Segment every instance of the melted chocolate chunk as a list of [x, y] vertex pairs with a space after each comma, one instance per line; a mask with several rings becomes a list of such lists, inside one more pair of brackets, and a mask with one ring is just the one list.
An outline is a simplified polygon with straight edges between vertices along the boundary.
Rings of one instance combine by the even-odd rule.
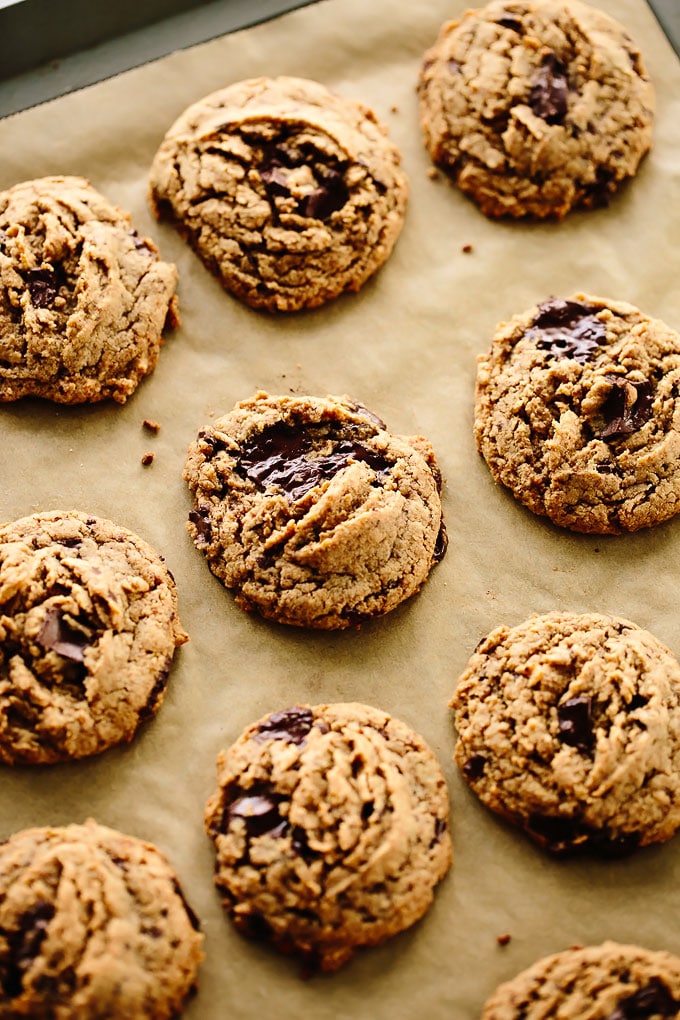
[[560, 123], [564, 118], [567, 112], [568, 102], [568, 84], [565, 67], [557, 58], [554, 53], [548, 53], [543, 58], [542, 64], [536, 73], [531, 89], [529, 99], [529, 104], [536, 115], [550, 124]]
[[435, 818], [435, 826], [434, 835], [430, 845], [430, 848], [440, 842], [447, 830], [447, 824], [442, 818]]
[[671, 1018], [677, 1016], [680, 1009], [680, 1002], [674, 999], [669, 990], [659, 978], [652, 978], [648, 984], [631, 995], [619, 1001], [616, 1009], [605, 1020], [648, 1020], [653, 1017]]
[[384, 421], [363, 405], [359, 403], [355, 403], [351, 405], [351, 409], [356, 413], [370, 422], [378, 428], [382, 430], [386, 429], [387, 427]]
[[48, 610], [40, 631], [37, 636], [37, 641], [45, 648], [56, 652], [63, 657], [75, 662], [82, 663], [84, 659], [84, 649], [90, 646], [91, 635], [71, 625], [59, 609], [53, 608]]
[[463, 772], [468, 780], [473, 781], [481, 777], [483, 773], [486, 763], [486, 758], [480, 754], [475, 754], [466, 761], [463, 766]]
[[653, 398], [651, 382], [634, 382], [621, 376], [607, 374], [605, 377], [612, 387], [602, 407], [601, 412], [606, 423], [598, 435], [603, 439], [631, 435], [640, 429], [651, 417]]
[[2, 977], [2, 985], [7, 996], [11, 999], [18, 997], [22, 993], [24, 975], [37, 955], [46, 936], [48, 926], [55, 913], [55, 906], [45, 901], [41, 901], [20, 917], [18, 930], [8, 934], [9, 954], [6, 973]]
[[319, 857], [319, 852], [314, 850], [309, 846], [305, 830], [299, 826], [294, 826], [291, 833], [291, 841], [293, 850], [308, 863]]
[[268, 740], [284, 740], [290, 743], [301, 745], [305, 743], [305, 739], [312, 727], [314, 719], [311, 709], [294, 706], [283, 711], [272, 714], [260, 724], [252, 739], [258, 742], [264, 742]]
[[585, 186], [585, 192], [590, 200], [590, 205], [594, 207], [603, 207], [609, 204], [609, 200], [616, 189], [617, 183], [616, 175], [614, 171], [601, 167], [597, 168], [595, 180]]
[[280, 166], [274, 165], [260, 170], [261, 177], [269, 194], [282, 196], [286, 196], [290, 194], [287, 181], [289, 176]]
[[22, 271], [22, 275], [28, 287], [33, 305], [38, 308], [47, 308], [52, 307], [60, 289], [64, 282], [64, 274], [60, 267], [46, 267]]
[[579, 749], [588, 750], [593, 746], [594, 736], [592, 729], [592, 699], [587, 696], [580, 696], [568, 700], [557, 707], [559, 727], [559, 737], [562, 742]]
[[496, 22], [498, 25], [521, 34], [523, 33], [523, 27], [520, 21], [510, 16], [506, 16], [499, 18]]
[[318, 187], [302, 199], [298, 204], [298, 212], [303, 216], [324, 221], [330, 218], [333, 213], [343, 208], [349, 197], [349, 192], [344, 180], [342, 173], [327, 167], [319, 168], [318, 176], [322, 178]]
[[574, 855], [583, 853], [606, 858], [617, 858], [626, 856], [634, 851], [639, 844], [639, 834], [629, 833], [612, 838], [608, 833], [595, 830], [581, 822], [578, 818], [561, 817], [532, 814], [529, 819], [529, 828], [540, 840], [548, 851], [558, 856]]
[[447, 66], [449, 71], [453, 74], [457, 74], [461, 73], [462, 65], [456, 60], [452, 58], [447, 61]]
[[[332, 478], [352, 460], [365, 462], [379, 474], [385, 474], [390, 466], [382, 457], [353, 438], [351, 428], [339, 429], [281, 425], [268, 427], [242, 448], [238, 463], [249, 479], [263, 489], [272, 485], [280, 488], [293, 501], [300, 499], [311, 489], [325, 480]], [[315, 445], [331, 443], [333, 448], [331, 452], [315, 456]]]
[[570, 358], [581, 364], [585, 364], [592, 359], [600, 346], [606, 342], [606, 332], [604, 324], [596, 317], [596, 308], [576, 302], [554, 299], [539, 305], [539, 311], [526, 335], [536, 341], [538, 347], [559, 358]]
[[203, 504], [191, 510], [189, 514], [189, 519], [196, 529], [197, 537], [200, 541], [202, 545], [209, 545], [212, 541], [212, 531], [209, 508]]
[[274, 836], [282, 836], [288, 830], [288, 823], [279, 813], [278, 806], [282, 798], [273, 792], [267, 784], [257, 784], [246, 791], [236, 787], [231, 791], [236, 795], [227, 806], [222, 824], [222, 831], [226, 831], [233, 818], [244, 819], [247, 836], [250, 838], [267, 834]]

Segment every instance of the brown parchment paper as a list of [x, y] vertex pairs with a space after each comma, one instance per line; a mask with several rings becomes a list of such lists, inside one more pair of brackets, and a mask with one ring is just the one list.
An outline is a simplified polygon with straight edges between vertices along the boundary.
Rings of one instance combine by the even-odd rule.
[[[624, 299], [680, 328], [680, 65], [643, 0], [599, 0], [637, 37], [659, 94], [655, 147], [636, 179], [607, 209], [571, 215], [561, 224], [491, 223], [444, 180], [431, 181], [421, 140], [414, 87], [421, 58], [443, 21], [463, 11], [462, 0], [324, 0], [277, 20], [203, 45], [0, 122], [0, 187], [47, 173], [81, 173], [121, 206], [179, 267], [182, 327], [166, 340], [158, 368], [127, 404], [66, 409], [31, 400], [0, 407], [0, 517], [6, 521], [41, 509], [77, 508], [109, 517], [139, 533], [165, 555], [178, 583], [182, 620], [192, 640], [178, 652], [164, 707], [130, 746], [84, 762], [41, 770], [3, 768], [0, 777], [0, 839], [25, 826], [78, 822], [88, 817], [155, 842], [171, 858], [206, 934], [206, 958], [186, 1020], [278, 1018], [282, 1020], [392, 1020], [420, 1015], [431, 1020], [475, 1018], [491, 989], [547, 952], [611, 937], [680, 953], [680, 838], [622, 861], [554, 861], [480, 807], [450, 762], [455, 738], [447, 702], [477, 640], [493, 627], [555, 608], [619, 613], [648, 628], [679, 654], [680, 518], [655, 529], [618, 538], [596, 538], [561, 532], [528, 513], [495, 485], [475, 451], [471, 429], [476, 355], [487, 348], [496, 323], [548, 295], [583, 290]], [[455, 860], [429, 914], [413, 930], [359, 956], [339, 974], [303, 981], [295, 962], [238, 936], [224, 917], [212, 885], [213, 850], [202, 829], [203, 804], [215, 786], [215, 757], [256, 717], [295, 702], [360, 700], [385, 708], [424, 734], [443, 765], [450, 787]], [[181, 477], [186, 447], [202, 424], [260, 387], [272, 392], [349, 393], [382, 416], [395, 432], [425, 434], [433, 443], [445, 476], [444, 501], [450, 536], [449, 552], [418, 596], [387, 617], [352, 633], [321, 634], [281, 628], [240, 612], [190, 542], [183, 526], [191, 503]], [[361, 292], [312, 313], [275, 318], [252, 312], [225, 293], [168, 226], [155, 224], [146, 204], [148, 166], [167, 127], [190, 102], [231, 81], [261, 73], [307, 75], [372, 105], [402, 148], [412, 188], [405, 229], [387, 266]], [[161, 422], [157, 437], [142, 429], [145, 417]], [[156, 455], [150, 468], [139, 462], [148, 450]]]

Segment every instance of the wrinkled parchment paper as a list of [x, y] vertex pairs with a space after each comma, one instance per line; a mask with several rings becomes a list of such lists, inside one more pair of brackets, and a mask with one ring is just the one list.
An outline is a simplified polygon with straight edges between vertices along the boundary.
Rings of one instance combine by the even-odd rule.
[[[326, 0], [276, 20], [183, 52], [0, 122], [0, 187], [47, 173], [83, 173], [107, 196], [132, 212], [134, 221], [179, 268], [182, 327], [166, 340], [158, 368], [127, 404], [65, 409], [31, 400], [0, 407], [0, 517], [6, 521], [41, 509], [76, 508], [109, 517], [137, 532], [164, 554], [177, 579], [182, 620], [192, 640], [178, 652], [164, 707], [130, 746], [81, 763], [39, 770], [3, 768], [0, 786], [0, 839], [25, 826], [96, 820], [155, 842], [171, 859], [206, 933], [206, 958], [187, 1019], [392, 1020], [420, 1015], [431, 1020], [475, 1018], [491, 989], [547, 952], [611, 937], [680, 953], [680, 838], [619, 862], [553, 861], [476, 803], [450, 761], [455, 738], [447, 702], [477, 640], [493, 627], [555, 608], [618, 613], [650, 629], [679, 655], [680, 519], [635, 535], [601, 538], [564, 533], [532, 516], [495, 485], [475, 451], [471, 433], [475, 356], [486, 349], [497, 322], [549, 295], [583, 290], [624, 299], [680, 328], [680, 65], [643, 0], [599, 0], [636, 37], [656, 83], [659, 106], [654, 148], [635, 181], [604, 210], [573, 214], [561, 224], [492, 223], [442, 179], [431, 181], [420, 134], [414, 87], [422, 55], [443, 21], [462, 12], [462, 0]], [[451, 793], [455, 862], [424, 922], [382, 947], [365, 951], [338, 974], [302, 981], [297, 964], [237, 935], [223, 915], [212, 885], [213, 852], [202, 826], [203, 804], [215, 786], [215, 757], [254, 718], [292, 703], [360, 700], [385, 708], [423, 733], [445, 769]], [[181, 477], [186, 447], [202, 424], [261, 387], [271, 392], [348, 393], [383, 417], [395, 432], [424, 434], [432, 441], [445, 476], [444, 501], [450, 536], [449, 552], [418, 596], [387, 617], [352, 633], [320, 634], [282, 628], [241, 613], [190, 542], [184, 524], [191, 502]], [[312, 313], [277, 319], [251, 311], [225, 293], [169, 226], [155, 224], [146, 203], [147, 169], [167, 127], [190, 102], [232, 81], [264, 73], [311, 76], [372, 106], [402, 148], [412, 188], [406, 226], [389, 263], [361, 292]], [[156, 437], [141, 427], [146, 417], [162, 425]], [[156, 455], [150, 468], [140, 463], [146, 451]]]

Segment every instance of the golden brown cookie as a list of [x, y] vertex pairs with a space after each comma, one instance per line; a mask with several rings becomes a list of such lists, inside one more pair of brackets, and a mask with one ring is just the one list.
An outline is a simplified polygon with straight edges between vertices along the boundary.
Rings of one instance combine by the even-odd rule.
[[569, 949], [542, 959], [497, 989], [485, 1004], [480, 1020], [546, 1020], [549, 1016], [566, 1020], [652, 1020], [677, 1017], [680, 1013], [680, 958], [669, 953], [609, 941], [600, 945]]
[[177, 877], [161, 852], [151, 844], [89, 821], [85, 824], [56, 828], [34, 828], [15, 833], [0, 848], [0, 1020], [113, 1020], [169, 1020], [178, 1016], [189, 993], [195, 989], [197, 969], [202, 958], [202, 938], [197, 920], [182, 893]]
[[174, 266], [159, 259], [154, 242], [140, 236], [132, 226], [129, 215], [113, 205], [81, 177], [52, 177], [24, 182], [0, 193], [0, 402], [28, 396], [43, 397], [59, 403], [75, 404], [111, 398], [122, 403], [133, 393], [140, 381], [156, 367], [164, 327], [178, 323], [175, 290], [178, 275]]
[[509, 488], [515, 497], [535, 513], [548, 516], [555, 524], [580, 532], [616, 534], [653, 526], [675, 515], [680, 508], [680, 334], [662, 322], [623, 302], [578, 293], [566, 299], [551, 298], [499, 325], [488, 353], [478, 360], [474, 432], [477, 444], [495, 479]]
[[525, 830], [533, 840], [555, 854], [586, 852], [602, 855], [625, 854], [638, 846], [669, 840], [680, 826], [680, 663], [653, 634], [624, 619], [592, 613], [555, 612], [532, 618], [514, 627], [499, 626], [479, 643], [458, 683], [452, 700], [457, 732], [455, 759], [472, 790], [486, 806]]
[[407, 179], [401, 167], [401, 155], [374, 113], [361, 103], [338, 95], [316, 82], [292, 77], [260, 78], [237, 82], [200, 100], [184, 112], [167, 133], [151, 168], [151, 197], [156, 214], [168, 217], [228, 290], [253, 307], [277, 312], [316, 307], [346, 291], [357, 291], [387, 259], [402, 228], [408, 193]]
[[394, 436], [376, 416], [347, 397], [273, 396], [260, 392], [201, 430], [189, 453], [184, 474], [195, 499], [188, 526], [197, 548], [206, 556], [211, 570], [227, 587], [235, 590], [238, 605], [281, 623], [325, 629], [342, 629], [389, 611], [420, 589], [434, 563], [444, 555], [446, 543], [439, 492], [440, 476], [432, 449], [425, 438]]
[[377, 944], [418, 921], [432, 902], [434, 889], [451, 864], [448, 794], [439, 765], [425, 742], [406, 725], [377, 709], [354, 703], [314, 706], [294, 706], [266, 717], [249, 727], [218, 762], [218, 789], [206, 807], [206, 825], [217, 853], [215, 880], [232, 921], [243, 933], [269, 941], [284, 952], [293, 952], [324, 970], [334, 970], [349, 959], [357, 947]]
[[118, 743], [131, 740], [140, 724], [154, 715], [162, 703], [176, 646], [187, 640], [178, 620], [176, 586], [163, 560], [144, 540], [110, 521], [74, 511], [57, 511], [25, 517], [0, 528], [0, 761], [11, 764], [42, 764], [90, 756]]
[[419, 84], [422, 126], [430, 156], [490, 217], [563, 217], [571, 208], [600, 205], [628, 178], [633, 176], [651, 144], [655, 94], [636, 45], [623, 26], [601, 11], [577, 0], [492, 0], [484, 7], [466, 11], [459, 20], [445, 23], [434, 45], [425, 55]]

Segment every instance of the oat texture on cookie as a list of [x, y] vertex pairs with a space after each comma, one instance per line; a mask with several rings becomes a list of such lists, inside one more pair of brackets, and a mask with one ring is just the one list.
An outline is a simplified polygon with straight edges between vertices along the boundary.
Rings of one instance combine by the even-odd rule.
[[322, 970], [333, 970], [347, 961], [358, 947], [377, 944], [415, 923], [432, 904], [434, 889], [451, 865], [448, 794], [443, 774], [429, 747], [407, 725], [368, 705], [350, 704], [296, 705], [263, 718], [249, 727], [218, 760], [218, 789], [206, 806], [206, 828], [216, 847], [215, 881], [225, 907], [237, 928], [247, 935], [268, 941], [281, 951], [293, 953]]
[[281, 623], [323, 629], [342, 629], [391, 610], [419, 590], [434, 563], [444, 555], [446, 541], [439, 490], [441, 479], [432, 448], [426, 438], [394, 436], [377, 416], [347, 397], [277, 396], [259, 393], [201, 430], [189, 451], [184, 474], [195, 500], [188, 524], [190, 534], [217, 577], [235, 593], [238, 605]]
[[680, 958], [665, 951], [654, 951], [639, 946], [608, 941], [600, 945], [571, 948], [543, 958], [510, 980], [500, 985], [487, 1001], [481, 1015], [481, 1020], [543, 1020], [547, 1017], [559, 1017], [564, 1020], [652, 1020], [677, 1017], [680, 1012]]
[[579, 532], [607, 534], [630, 532], [664, 522], [680, 511], [680, 336], [675, 330], [626, 303], [578, 293], [566, 299], [551, 298], [499, 325], [488, 353], [478, 359], [474, 429], [477, 445], [494, 478], [534, 513], [549, 517], [555, 524]]
[[436, 42], [425, 55], [419, 81], [421, 120], [427, 147], [434, 162], [490, 217], [562, 217], [575, 207], [591, 207], [605, 203], [624, 181], [634, 175], [651, 144], [655, 100], [653, 87], [638, 48], [624, 27], [600, 10], [576, 0], [493, 0], [484, 7], [468, 11], [458, 20], [444, 23]]
[[316, 82], [292, 77], [261, 78], [237, 82], [200, 100], [184, 112], [168, 132], [157, 153], [150, 174], [152, 205], [159, 216], [168, 217], [227, 289], [249, 305], [270, 311], [291, 311], [318, 306], [346, 291], [357, 291], [388, 258], [402, 227], [409, 189], [400, 154], [373, 112], [362, 103], [340, 96]]
[[625, 619], [599, 614], [555, 612], [531, 618], [515, 627], [500, 626], [480, 642], [458, 682], [452, 701], [457, 735], [455, 759], [471, 789], [485, 805], [522, 829], [536, 842], [554, 854], [590, 853], [609, 857], [629, 853], [639, 846], [669, 840], [680, 826], [680, 665], [669, 649], [647, 631]]
[[177, 876], [164, 856], [154, 845], [90, 821], [82, 825], [74, 824], [61, 828], [32, 828], [15, 833], [0, 846], [0, 1019], [35, 1018], [39, 1020], [176, 1020], [189, 994], [195, 990], [197, 971], [202, 958], [202, 939], [197, 918], [184, 898]]
[[68, 404], [94, 402], [110, 397], [122, 404], [157, 364], [164, 328], [177, 325], [176, 268], [159, 259], [155, 243], [137, 234], [127, 213], [114, 206], [81, 177], [55, 176], [20, 183], [0, 193], [0, 401], [11, 401], [28, 395]]
[[151, 718], [162, 704], [175, 649], [188, 638], [178, 622], [176, 585], [162, 558], [141, 538], [112, 522], [75, 511], [56, 511], [25, 517], [0, 528], [0, 761], [10, 764], [45, 764], [90, 756], [133, 738], [140, 724]]

